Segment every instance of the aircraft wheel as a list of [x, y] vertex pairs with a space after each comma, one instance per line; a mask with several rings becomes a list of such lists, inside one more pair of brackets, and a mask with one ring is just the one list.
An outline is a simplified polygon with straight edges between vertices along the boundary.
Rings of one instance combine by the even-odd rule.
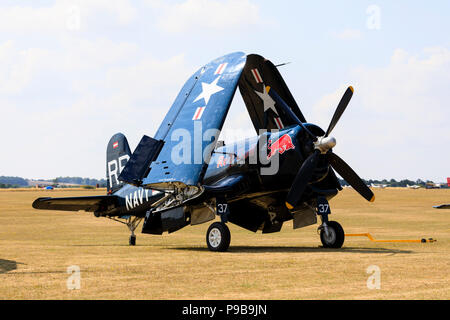
[[320, 233], [320, 238], [324, 248], [341, 248], [344, 242], [345, 236], [344, 231], [341, 225], [338, 222], [332, 221], [327, 222], [328, 230], [329, 235], [327, 236], [325, 231], [323, 228]]
[[129, 245], [133, 246], [136, 245], [136, 236], [130, 236], [129, 241]]
[[226, 251], [229, 247], [231, 239], [231, 235], [229, 229], [225, 223], [219, 222], [214, 222], [208, 229], [206, 236], [206, 240], [209, 250], [213, 251], [222, 252]]

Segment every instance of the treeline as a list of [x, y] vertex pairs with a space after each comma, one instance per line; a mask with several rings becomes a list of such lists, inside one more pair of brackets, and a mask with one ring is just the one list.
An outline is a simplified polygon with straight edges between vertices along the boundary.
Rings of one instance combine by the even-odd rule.
[[0, 189], [5, 188], [19, 188], [22, 186], [16, 185], [6, 184], [0, 183]]
[[[52, 180], [40, 180], [43, 181], [50, 182], [54, 185], [57, 185], [61, 183], [78, 185], [106, 187], [107, 182], [106, 179], [97, 179], [77, 177], [58, 177]], [[386, 185], [390, 187], [407, 187], [407, 185], [417, 185], [425, 187], [427, 183], [433, 183], [433, 181], [428, 180], [424, 181], [420, 179], [413, 181], [408, 179], [397, 181], [394, 179], [386, 180], [388, 179], [378, 180], [362, 180], [368, 185], [375, 184]], [[4, 176], [0, 176], [0, 188], [13, 188], [26, 187], [29, 185], [27, 180], [23, 178], [19, 177]], [[349, 185], [344, 179], [339, 179], [342, 186], [347, 186]], [[447, 187], [447, 185], [443, 183], [442, 187]]]
[[101, 187], [106, 187], [106, 183], [107, 183], [105, 179], [94, 179], [90, 178], [74, 177], [57, 177], [57, 178], [47, 181], [51, 181], [55, 184], [61, 183], [65, 183], [81, 185], [87, 185], [96, 186], [97, 184]]
[[28, 186], [28, 182], [27, 180], [20, 177], [4, 176], [0, 176], [0, 188], [14, 188]]
[[[50, 183], [55, 186], [59, 184], [68, 184], [89, 186], [93, 186], [106, 187], [107, 183], [105, 179], [97, 179], [77, 177], [58, 177], [54, 179], [49, 179], [45, 180], [45, 179], [39, 180]], [[11, 188], [28, 187], [29, 185], [28, 180], [20, 177], [4, 176], [0, 176], [0, 188]]]
[[[398, 181], [394, 179], [386, 180], [388, 179], [378, 180], [374, 180], [370, 179], [368, 180], [362, 179], [365, 183], [365, 184], [370, 186], [371, 184], [380, 185], [386, 185], [389, 187], [405, 187], [414, 185], [418, 185], [422, 187], [425, 187], [427, 183], [434, 183], [433, 181], [429, 180], [424, 181], [420, 179], [414, 181], [406, 179]], [[345, 180], [341, 179], [339, 179], [340, 182], [342, 186], [347, 186], [349, 185]], [[445, 183], [444, 185], [443, 183], [442, 187], [446, 187]]]

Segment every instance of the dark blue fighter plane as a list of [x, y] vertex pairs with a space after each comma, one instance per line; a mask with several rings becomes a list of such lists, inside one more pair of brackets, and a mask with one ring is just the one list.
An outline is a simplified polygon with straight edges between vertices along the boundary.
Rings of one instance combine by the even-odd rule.
[[[374, 201], [373, 193], [350, 167], [331, 150], [337, 142], [330, 134], [350, 101], [353, 91], [351, 86], [345, 92], [326, 131], [315, 125], [307, 122], [277, 69], [271, 62], [258, 55], [246, 55], [240, 51], [217, 59], [202, 67], [186, 82], [153, 138], [144, 136], [132, 154], [124, 135], [118, 133], [112, 137], [107, 147], [107, 168], [108, 194], [99, 196], [62, 198], [39, 198], [34, 201], [33, 207], [38, 209], [78, 211], [83, 210], [93, 212], [98, 217], [105, 217], [125, 223], [131, 231], [130, 244], [134, 246], [136, 238], [133, 232], [143, 219], [142, 233], [151, 234], [171, 233], [189, 225], [195, 225], [214, 220], [217, 214], [221, 220], [211, 224], [206, 235], [207, 247], [213, 251], [227, 251], [231, 237], [227, 225], [228, 221], [253, 232], [271, 233], [280, 231], [284, 222], [292, 220], [295, 229], [317, 223], [317, 216], [321, 217], [320, 236], [323, 247], [340, 248], [344, 242], [344, 231], [340, 224], [327, 218], [331, 212], [328, 201], [342, 189], [335, 174], [334, 169], [368, 201]], [[219, 142], [218, 138], [237, 87], [242, 95], [258, 136], [229, 145]]]

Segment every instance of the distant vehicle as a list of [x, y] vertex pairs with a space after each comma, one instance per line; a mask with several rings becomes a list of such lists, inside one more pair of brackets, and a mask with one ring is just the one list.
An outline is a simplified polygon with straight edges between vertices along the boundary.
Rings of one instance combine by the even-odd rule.
[[371, 187], [376, 188], [384, 188], [388, 186], [387, 184], [376, 184], [372, 183], [371, 186]]
[[407, 184], [407, 188], [414, 189], [418, 189], [422, 187], [419, 185], [411, 185]]
[[441, 184], [431, 182], [427, 182], [429, 183], [426, 183], [426, 189], [437, 189], [441, 188]]
[[46, 190], [52, 190], [55, 188], [52, 186], [47, 186], [43, 188]]

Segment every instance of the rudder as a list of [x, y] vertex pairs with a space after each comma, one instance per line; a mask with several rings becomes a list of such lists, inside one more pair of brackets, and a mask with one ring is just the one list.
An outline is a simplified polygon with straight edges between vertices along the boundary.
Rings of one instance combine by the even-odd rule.
[[121, 133], [117, 133], [111, 137], [107, 147], [106, 162], [106, 168], [107, 188], [108, 194], [116, 191], [122, 187], [123, 183], [118, 180], [118, 178], [123, 169], [130, 158], [131, 152], [128, 142], [125, 136]]

